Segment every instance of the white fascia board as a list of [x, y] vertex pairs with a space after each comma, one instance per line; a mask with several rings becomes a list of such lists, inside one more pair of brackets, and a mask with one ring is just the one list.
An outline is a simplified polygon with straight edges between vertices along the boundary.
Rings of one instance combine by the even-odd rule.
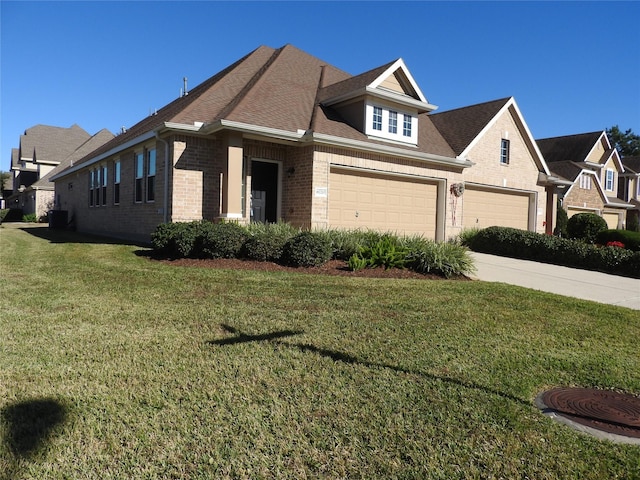
[[148, 140], [155, 138], [155, 131], [150, 131], [115, 147], [97, 156], [88, 161], [66, 169], [50, 178], [52, 182], [90, 166], [118, 153]]
[[418, 152], [414, 152], [404, 149], [391, 146], [373, 144], [357, 140], [348, 139], [324, 134], [315, 133], [306, 137], [315, 144], [332, 146], [358, 150], [408, 158], [438, 165], [457, 166], [455, 167], [466, 168], [473, 166], [475, 164], [465, 158], [457, 157], [456, 158]]
[[379, 76], [375, 81], [370, 84], [370, 88], [376, 88], [387, 78], [391, 75], [395, 73], [396, 70], [401, 69], [406, 76], [412, 87], [418, 96], [422, 103], [429, 104], [426, 98], [415, 81], [413, 77], [406, 66], [402, 58], [400, 58]]
[[296, 132], [268, 127], [221, 119], [211, 124], [206, 124], [201, 127], [200, 133], [211, 135], [223, 130], [229, 130], [257, 136], [289, 141], [297, 142], [304, 138], [308, 131], [300, 129]]
[[545, 185], [566, 186], [570, 186], [574, 184], [574, 182], [569, 180], [563, 179], [559, 177], [552, 174], [548, 174], [548, 175], [543, 172], [538, 172], [538, 183]]

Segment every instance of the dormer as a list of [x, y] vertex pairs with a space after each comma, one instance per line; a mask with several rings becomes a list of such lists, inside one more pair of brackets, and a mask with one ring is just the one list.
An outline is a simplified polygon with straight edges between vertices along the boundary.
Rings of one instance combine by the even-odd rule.
[[436, 106], [429, 104], [401, 58], [397, 61], [324, 88], [321, 93], [320, 103], [335, 110], [351, 125], [372, 139], [416, 146], [418, 142], [418, 127], [419, 115], [436, 110]]

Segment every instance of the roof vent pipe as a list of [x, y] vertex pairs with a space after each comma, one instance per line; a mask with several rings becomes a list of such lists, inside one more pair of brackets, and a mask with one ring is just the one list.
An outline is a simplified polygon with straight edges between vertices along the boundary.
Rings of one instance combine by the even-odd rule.
[[183, 95], [186, 96], [188, 95], [187, 84], [187, 77], [183, 77]]

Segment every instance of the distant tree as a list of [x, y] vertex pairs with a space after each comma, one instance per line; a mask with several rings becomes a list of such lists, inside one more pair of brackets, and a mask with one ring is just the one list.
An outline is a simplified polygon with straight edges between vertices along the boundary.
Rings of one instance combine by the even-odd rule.
[[4, 182], [10, 178], [11, 178], [11, 173], [0, 170], [0, 188], [4, 188]]
[[619, 129], [618, 125], [614, 125], [614, 126], [606, 130], [606, 132], [612, 145], [617, 149], [621, 157], [637, 156], [640, 155], [640, 136], [633, 133], [631, 129], [629, 129], [623, 132]]

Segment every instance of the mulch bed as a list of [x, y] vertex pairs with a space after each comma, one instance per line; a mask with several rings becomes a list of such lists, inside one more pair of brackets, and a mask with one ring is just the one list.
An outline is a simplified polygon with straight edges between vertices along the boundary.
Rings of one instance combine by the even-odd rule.
[[[351, 271], [344, 260], [332, 260], [321, 266], [308, 268], [300, 267], [289, 267], [271, 262], [263, 262], [241, 259], [177, 259], [175, 260], [160, 260], [163, 262], [174, 266], [208, 268], [267, 271], [279, 271], [352, 277], [371, 278], [383, 278], [433, 280], [444, 280], [442, 276], [430, 274], [422, 274], [406, 269], [400, 269], [368, 268], [357, 271]], [[456, 280], [469, 280], [466, 276], [455, 277]]]

